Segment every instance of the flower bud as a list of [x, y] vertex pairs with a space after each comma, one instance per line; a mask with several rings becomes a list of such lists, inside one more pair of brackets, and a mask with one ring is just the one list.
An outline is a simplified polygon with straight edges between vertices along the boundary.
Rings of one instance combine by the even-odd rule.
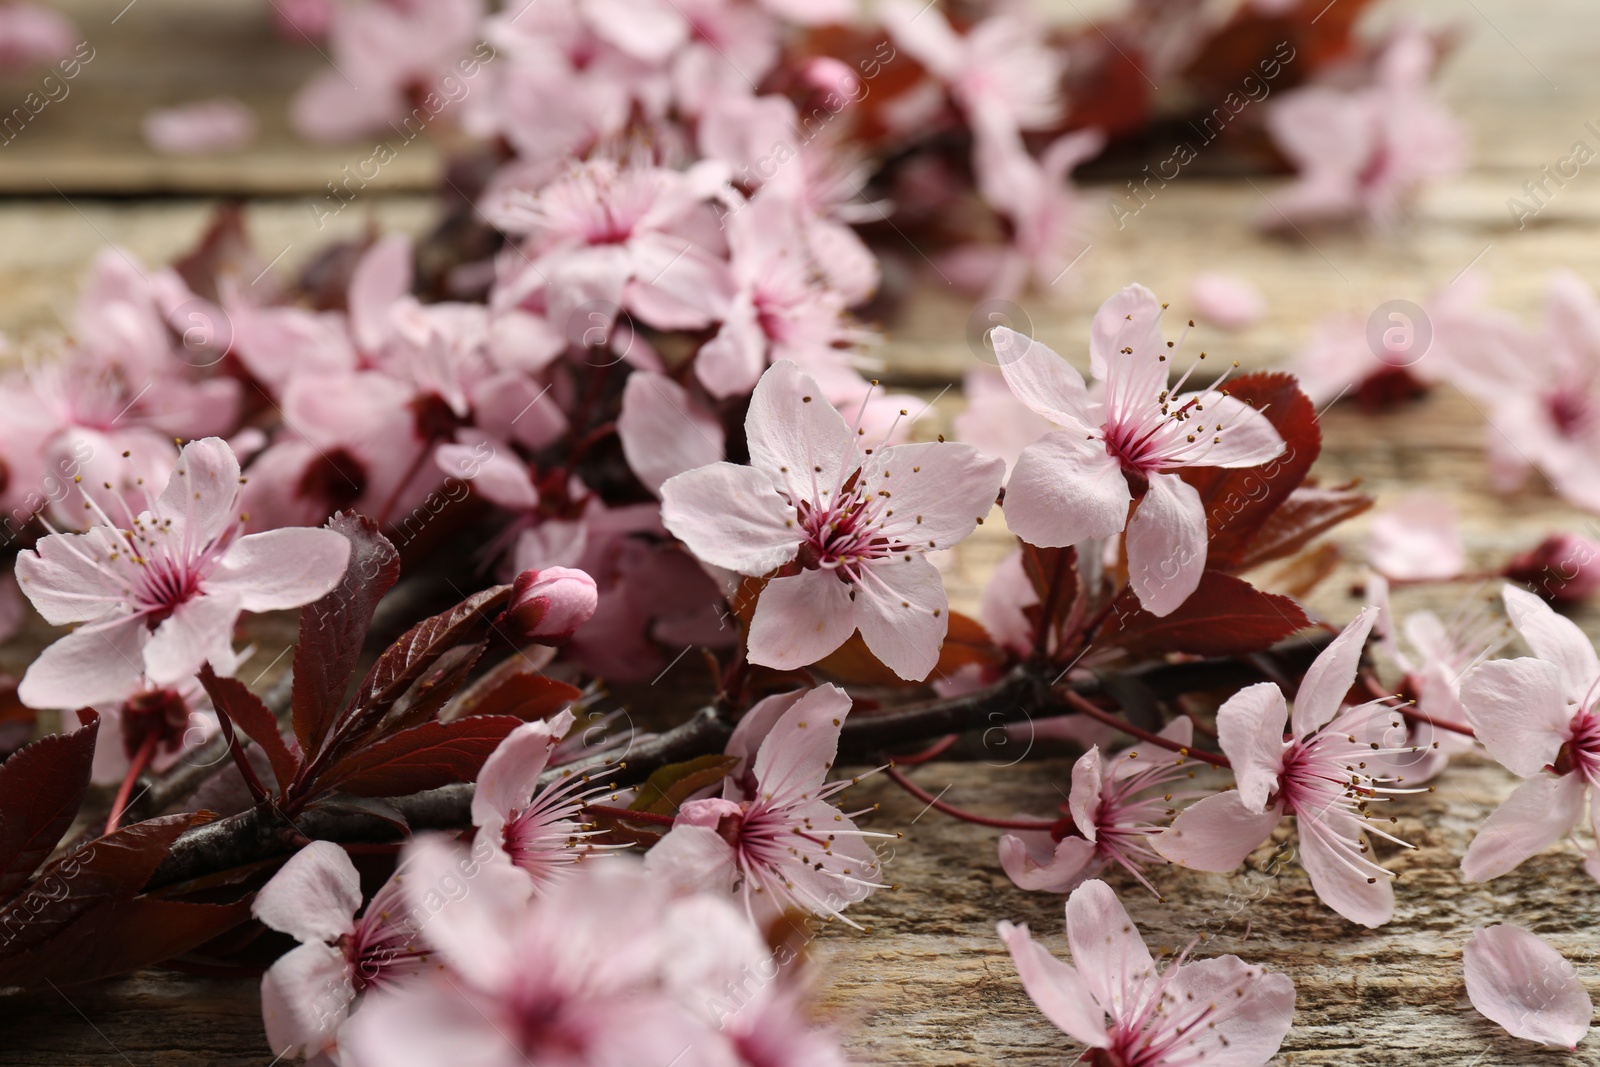
[[1556, 604], [1570, 604], [1582, 601], [1600, 589], [1600, 543], [1575, 534], [1557, 533], [1547, 537], [1535, 548], [1516, 557], [1507, 564], [1504, 573], [1508, 579], [1524, 583], [1537, 595]]
[[584, 571], [565, 567], [550, 567], [540, 570], [530, 569], [519, 574], [515, 581], [511, 601], [501, 621], [509, 628], [514, 640], [550, 645], [564, 644], [579, 626], [588, 621], [596, 611], [598, 596], [595, 580]]

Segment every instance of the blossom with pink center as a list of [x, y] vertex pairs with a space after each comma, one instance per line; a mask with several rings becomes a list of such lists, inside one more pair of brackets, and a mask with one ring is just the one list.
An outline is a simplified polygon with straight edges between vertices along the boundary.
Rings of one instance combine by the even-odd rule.
[[55, 625], [85, 623], [46, 649], [29, 668], [18, 690], [19, 698], [33, 707], [73, 707], [125, 698], [145, 681], [164, 686], [183, 681], [207, 662], [232, 663], [232, 630], [241, 611], [264, 611], [298, 607], [324, 596], [342, 578], [351, 548], [342, 534], [326, 529], [283, 529], [241, 536], [239, 464], [228, 444], [215, 437], [185, 445], [163, 494], [138, 515], [128, 512], [121, 527], [85, 492], [85, 506], [98, 522], [85, 533], [53, 533], [16, 559], [19, 585], [46, 621]]
[[1377, 826], [1367, 808], [1390, 793], [1412, 792], [1382, 774], [1389, 756], [1415, 750], [1415, 746], [1389, 744], [1392, 736], [1406, 737], [1399, 713], [1380, 700], [1345, 709], [1342, 702], [1353, 685], [1363, 646], [1378, 612], [1369, 606], [1315, 659], [1295, 697], [1291, 737], [1283, 736], [1289, 709], [1277, 684], [1266, 682], [1247, 687], [1225, 702], [1216, 716], [1221, 746], [1231, 761], [1238, 788], [1207, 797], [1184, 810], [1154, 843], [1155, 850], [1172, 862], [1204, 871], [1231, 871], [1268, 838], [1284, 816], [1296, 818], [1302, 862], [1320, 899], [1340, 915], [1370, 928], [1384, 924], [1393, 914], [1392, 874], [1373, 860], [1364, 832], [1410, 847]]
[[1046, 1017], [1069, 1036], [1090, 1046], [1085, 1061], [1095, 1067], [1189, 1067], [1198, 1063], [1232, 1067], [1262, 1067], [1275, 1055], [1291, 1025], [1295, 1001], [1294, 985], [1286, 976], [1249, 965], [1233, 954], [1189, 963], [1186, 951], [1159, 970], [1125, 909], [1107, 884], [1092, 879], [1074, 890], [1064, 909], [1073, 963], [1065, 964], [1032, 939], [1027, 926], [1001, 921], [997, 928], [1010, 953], [1025, 991]]
[[279, 1057], [330, 1054], [336, 1049], [340, 1030], [359, 996], [373, 990], [389, 988], [429, 969], [429, 954], [401, 890], [405, 871], [396, 871], [357, 918], [363, 901], [358, 872], [342, 848], [330, 842], [314, 841], [293, 856], [256, 895], [251, 913], [265, 925], [295, 937], [302, 944], [277, 960], [262, 980], [263, 1013], [269, 1045]]
[[493, 850], [490, 861], [502, 859], [527, 873], [540, 893], [598, 849], [586, 841], [598, 832], [583, 817], [583, 807], [590, 794], [610, 791], [604, 785], [591, 787], [588, 777], [569, 772], [557, 783], [540, 790], [539, 781], [561, 741], [571, 729], [575, 718], [570, 710], [564, 710], [550, 720], [525, 724], [508, 734], [480, 769], [472, 803], [472, 820], [481, 840]]
[[1446, 580], [1461, 574], [1467, 562], [1455, 510], [1447, 499], [1437, 494], [1420, 492], [1407, 495], [1373, 517], [1367, 556], [1370, 565], [1387, 578], [1397, 580]]
[[750, 917], [760, 925], [791, 908], [829, 917], [843, 917], [843, 909], [879, 888], [879, 864], [866, 839], [897, 836], [859, 830], [852, 819], [865, 812], [843, 813], [829, 801], [857, 780], [824, 781], [836, 755], [841, 727], [851, 707], [850, 696], [834, 685], [824, 685], [805, 694], [783, 711], [759, 745], [750, 771], [753, 787], [747, 800], [720, 798], [684, 802], [671, 830], [646, 854], [646, 870], [684, 889], [718, 889], [740, 897]]
[[1174, 385], [1168, 386], [1168, 356], [1176, 344], [1161, 339], [1160, 307], [1148, 289], [1133, 284], [1107, 300], [1097, 313], [1090, 333], [1092, 371], [1105, 385], [1103, 400], [1092, 399], [1081, 374], [1051, 349], [1003, 326], [990, 333], [1000, 367], [1015, 395], [1035, 412], [1061, 427], [1022, 451], [1006, 486], [1006, 525], [1023, 540], [1042, 547], [1061, 547], [1125, 532], [1129, 580], [1145, 610], [1165, 616], [1182, 604], [1198, 585], [1207, 559], [1206, 513], [1196, 490], [1174, 472], [1185, 467], [1251, 467], [1267, 462], [1284, 451], [1283, 439], [1260, 412], [1226, 394], [1219, 382], [1197, 393], [1179, 392], [1196, 364]]
[[[169, 688], [146, 684], [122, 701], [104, 703], [92, 709], [101, 716], [100, 737], [94, 752], [91, 779], [98, 784], [114, 785], [125, 779], [133, 759], [144, 744], [154, 745], [148, 766], [152, 772], [163, 773], [177, 764], [188, 753], [215, 735], [220, 727], [209, 697], [196, 678], [191, 677]], [[62, 709], [65, 725], [81, 724], [84, 718], [80, 710]], [[232, 674], [229, 669], [217, 673]]]
[[1593, 1005], [1574, 967], [1551, 945], [1519, 926], [1502, 924], [1474, 930], [1462, 953], [1465, 984], [1470, 1001], [1479, 1012], [1512, 1035], [1542, 1044], [1573, 1049], [1589, 1033]]
[[[1069, 891], [1115, 862], [1159, 898], [1160, 894], [1145, 876], [1144, 865], [1167, 862], [1151, 846], [1152, 839], [1163, 831], [1158, 823], [1175, 813], [1172, 804], [1204, 795], [1198, 791], [1173, 792], [1164, 787], [1193, 776], [1192, 762], [1152, 747], [1135, 747], [1112, 757], [1104, 756], [1096, 744], [1074, 764], [1068, 801], [1063, 806], [1077, 831], [1056, 839], [1048, 831], [1003, 834], [998, 847], [1002, 866], [1015, 885], [1026, 890], [1059, 893]], [[1193, 723], [1184, 716], [1165, 726], [1160, 735], [1182, 747], [1192, 742]]]
[[1299, 171], [1298, 182], [1273, 197], [1271, 209], [1262, 214], [1263, 224], [1276, 227], [1294, 221], [1360, 218], [1381, 226], [1394, 226], [1423, 186], [1457, 174], [1465, 163], [1466, 138], [1463, 126], [1434, 95], [1429, 83], [1438, 58], [1435, 44], [1419, 27], [1407, 23], [1398, 28], [1375, 60], [1371, 84], [1346, 92], [1322, 84], [1289, 91], [1268, 107], [1266, 123], [1273, 140]]
[[[1462, 860], [1462, 872], [1468, 881], [1485, 881], [1507, 873], [1526, 860], [1572, 834], [1590, 805], [1592, 827], [1600, 837], [1600, 783], [1600, 659], [1583, 631], [1535, 595], [1508, 585], [1502, 590], [1508, 617], [1534, 656], [1491, 661], [1476, 668], [1461, 684], [1461, 699], [1467, 717], [1488, 754], [1525, 781], [1486, 819]], [[1600, 881], [1600, 845], [1587, 852], [1586, 870]]]
[[766, 371], [753, 394], [745, 423], [751, 466], [720, 462], [671, 478], [662, 487], [662, 522], [704, 562], [758, 578], [783, 568], [762, 590], [748, 636], [751, 662], [783, 669], [808, 666], [834, 651], [858, 629], [872, 653], [904, 679], [921, 680], [934, 668], [949, 620], [942, 579], [926, 553], [951, 547], [970, 534], [993, 505], [1004, 464], [962, 444], [935, 442], [864, 448], [859, 441], [865, 430], [852, 430], [813, 379], [785, 360]]

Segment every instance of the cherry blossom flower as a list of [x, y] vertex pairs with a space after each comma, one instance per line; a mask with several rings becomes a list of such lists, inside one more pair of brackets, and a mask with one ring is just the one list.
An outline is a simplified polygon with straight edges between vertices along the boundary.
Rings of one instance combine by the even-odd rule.
[[343, 577], [350, 543], [337, 532], [318, 529], [279, 530], [240, 536], [238, 460], [224, 441], [208, 438], [185, 445], [166, 490], [141, 513], [119, 525], [85, 492], [85, 505], [98, 523], [83, 534], [53, 533], [17, 558], [17, 576], [22, 589], [46, 620], [55, 625], [86, 623], [48, 648], [27, 669], [18, 698], [35, 707], [74, 707], [125, 698], [145, 680], [162, 686], [183, 680], [209, 661], [230, 662], [232, 629], [241, 611], [268, 611], [301, 606], [326, 594]]
[[[1103, 756], [1096, 744], [1074, 764], [1069, 798], [1064, 807], [1077, 831], [1054, 841], [1047, 832], [1006, 833], [998, 843], [1002, 868], [1020, 889], [1059, 893], [1071, 890], [1112, 863], [1119, 865], [1159, 898], [1160, 894], [1144, 875], [1144, 864], [1167, 862], [1151, 848], [1151, 839], [1163, 830], [1156, 821], [1174, 813], [1173, 803], [1202, 796], [1200, 791], [1167, 792], [1162, 787], [1193, 776], [1190, 761], [1150, 747], [1134, 747], [1113, 757]], [[1182, 747], [1192, 742], [1193, 723], [1185, 716], [1165, 726], [1160, 735]], [[1163, 793], [1148, 795], [1159, 788]]]
[[[1461, 698], [1467, 718], [1490, 756], [1525, 781], [1487, 818], [1462, 859], [1462, 871], [1468, 881], [1483, 881], [1501, 876], [1573, 832], [1585, 811], [1585, 801], [1600, 794], [1589, 792], [1600, 780], [1600, 659], [1583, 631], [1535, 595], [1508, 585], [1502, 591], [1508, 617], [1534, 656], [1491, 661], [1476, 668], [1461, 684]], [[1600, 846], [1590, 851], [1584, 867], [1600, 881]]]
[[816, 383], [791, 362], [781, 360], [765, 373], [753, 394], [746, 422], [751, 466], [716, 463], [672, 478], [662, 486], [664, 524], [705, 562], [754, 577], [784, 568], [788, 571], [770, 579], [761, 593], [749, 633], [750, 661], [782, 669], [808, 666], [840, 647], [858, 627], [869, 649], [901, 677], [919, 681], [934, 668], [947, 626], [947, 602], [941, 578], [925, 553], [951, 547], [969, 534], [992, 506], [1004, 465], [962, 444], [935, 442], [865, 448]]
[[1510, 923], [1477, 928], [1463, 949], [1463, 968], [1468, 996], [1475, 1009], [1515, 1037], [1572, 1050], [1588, 1033], [1593, 1010], [1591, 1000], [1573, 966], [1549, 944], [1527, 930]]
[[1364, 833], [1405, 844], [1377, 827], [1367, 808], [1385, 795], [1411, 791], [1374, 772], [1384, 768], [1383, 758], [1415, 747], [1385, 743], [1394, 732], [1405, 733], [1398, 713], [1380, 700], [1345, 709], [1343, 700], [1353, 684], [1361, 652], [1378, 613], [1371, 607], [1363, 610], [1317, 658], [1303, 680], [1294, 703], [1291, 738], [1283, 737], [1290, 714], [1282, 692], [1275, 683], [1260, 683], [1241, 690], [1222, 705], [1217, 718], [1221, 746], [1231, 760], [1238, 788], [1210, 796], [1185, 809], [1153, 844], [1156, 851], [1171, 861], [1200, 870], [1230, 871], [1268, 838], [1284, 816], [1296, 817], [1302, 862], [1319, 897], [1333, 910], [1352, 921], [1372, 928], [1387, 922], [1393, 911], [1392, 875], [1372, 858]]
[[1389, 579], [1413, 581], [1446, 580], [1462, 574], [1467, 562], [1454, 507], [1441, 495], [1430, 493], [1410, 493], [1373, 517], [1366, 559], [1372, 567]]
[[1349, 92], [1319, 85], [1292, 90], [1269, 106], [1266, 123], [1275, 143], [1299, 170], [1298, 182], [1273, 197], [1271, 210], [1261, 216], [1266, 225], [1279, 226], [1291, 221], [1362, 218], [1380, 226], [1394, 226], [1422, 186], [1457, 174], [1465, 163], [1465, 134], [1462, 126], [1432, 93], [1430, 79], [1438, 57], [1434, 43], [1417, 25], [1405, 24], [1398, 28], [1375, 61], [1371, 84]]
[[550, 720], [525, 724], [508, 734], [480, 769], [472, 803], [472, 820], [484, 842], [493, 850], [492, 859], [502, 859], [526, 872], [541, 893], [598, 848], [585, 842], [597, 832], [581, 815], [588, 795], [609, 790], [605, 785], [590, 787], [588, 777], [570, 772], [558, 783], [539, 790], [539, 779], [564, 736], [571, 730], [575, 718], [570, 710], [564, 710]]
[[1159, 616], [1175, 611], [1198, 585], [1207, 557], [1206, 513], [1196, 491], [1174, 472], [1185, 467], [1252, 467], [1271, 460], [1285, 449], [1281, 437], [1261, 413], [1213, 387], [1189, 395], [1178, 392], [1194, 367], [1174, 386], [1168, 386], [1168, 354], [1176, 345], [1162, 340], [1159, 328], [1161, 309], [1148, 289], [1132, 284], [1108, 300], [1096, 314], [1089, 341], [1092, 370], [1105, 384], [1104, 401], [1092, 400], [1080, 373], [1047, 347], [1006, 327], [996, 327], [990, 334], [1003, 374], [1020, 401], [1061, 428], [1022, 451], [1008, 482], [1005, 507], [1007, 526], [1025, 541], [1043, 547], [1059, 547], [1125, 532], [1130, 582], [1144, 608]]
[[851, 707], [850, 697], [835, 685], [821, 685], [787, 706], [772, 703], [755, 719], [764, 726], [772, 711], [782, 711], [758, 746], [751, 769], [754, 784], [747, 800], [720, 798], [684, 802], [670, 831], [646, 855], [647, 871], [685, 889], [715, 889], [739, 895], [752, 920], [762, 924], [790, 908], [851, 922], [842, 912], [880, 887], [878, 861], [865, 839], [896, 836], [858, 830], [853, 819], [865, 812], [843, 813], [829, 801], [858, 779], [823, 783], [836, 755], [841, 726]]
[[145, 114], [141, 127], [146, 141], [159, 152], [175, 155], [205, 154], [226, 151], [244, 146], [256, 137], [257, 126], [254, 114], [241, 102], [234, 98], [219, 98], [170, 108], [157, 109]]
[[1066, 925], [1073, 963], [1063, 963], [1032, 938], [1027, 926], [1001, 921], [997, 928], [1011, 955], [1024, 988], [1041, 1012], [1067, 1035], [1090, 1046], [1086, 1061], [1098, 1067], [1127, 1064], [1142, 1067], [1177, 1067], [1200, 1063], [1239, 1067], [1263, 1067], [1277, 1051], [1290, 1026], [1296, 997], [1293, 984], [1286, 976], [1251, 966], [1232, 954], [1189, 963], [1184, 952], [1160, 971], [1123, 906], [1106, 883], [1092, 879], [1074, 890], [1066, 905]]
[[1258, 288], [1248, 280], [1237, 275], [1213, 271], [1197, 273], [1191, 280], [1189, 295], [1198, 316], [1215, 325], [1228, 330], [1242, 330], [1254, 324], [1262, 318], [1266, 310], [1265, 299]]
[[326, 1054], [336, 1050], [340, 1031], [359, 995], [405, 982], [429, 968], [429, 950], [421, 940], [403, 893], [404, 871], [399, 871], [380, 889], [357, 919], [362, 903], [359, 874], [342, 848], [329, 842], [315, 840], [293, 856], [256, 895], [251, 913], [267, 926], [295, 937], [302, 944], [279, 959], [261, 981], [263, 1012], [269, 1045], [278, 1056]]

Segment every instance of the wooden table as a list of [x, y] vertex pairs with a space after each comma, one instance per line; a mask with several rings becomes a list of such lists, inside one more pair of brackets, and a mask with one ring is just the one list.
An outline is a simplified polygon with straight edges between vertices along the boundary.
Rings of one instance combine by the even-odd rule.
[[[1389, 298], [1421, 301], [1472, 265], [1492, 279], [1495, 302], [1531, 319], [1538, 313], [1546, 273], [1562, 266], [1600, 283], [1600, 169], [1570, 181], [1525, 229], [1516, 227], [1505, 201], [1590, 134], [1583, 123], [1600, 115], [1600, 9], [1589, 0], [1380, 4], [1380, 21], [1401, 9], [1459, 25], [1468, 36], [1443, 78], [1444, 93], [1475, 131], [1469, 173], [1428, 196], [1413, 224], [1394, 236], [1260, 237], [1249, 226], [1276, 186], [1180, 178], [1120, 231], [1107, 211], [1095, 225], [1092, 249], [1054, 291], [1024, 302], [1036, 336], [1081, 360], [1089, 317], [1101, 298], [1132, 279], [1145, 282], [1184, 315], [1188, 279], [1196, 269], [1228, 269], [1255, 280], [1270, 300], [1266, 320], [1239, 336], [1202, 333], [1202, 347], [1255, 367], [1285, 360], [1324, 314], [1368, 311]], [[340, 168], [371, 149], [314, 149], [293, 142], [282, 119], [287, 92], [321, 62], [313, 52], [282, 60], [261, 5], [247, 0], [139, 0], [130, 6], [64, 2], [97, 50], [67, 99], [45, 111], [0, 156], [0, 328], [16, 337], [66, 321], [83, 268], [107, 241], [160, 263], [192, 243], [218, 195], [249, 194], [256, 244], [287, 270], [332, 236], [355, 234], [369, 220], [419, 233], [430, 218], [438, 156], [421, 143], [405, 151], [352, 210], [319, 231], [311, 207]], [[1126, 879], [1112, 878], [1151, 943], [1178, 947], [1205, 930], [1203, 953], [1232, 951], [1290, 974], [1298, 989], [1297, 1015], [1280, 1062], [1343, 1067], [1600, 1063], [1600, 1037], [1568, 1056], [1509, 1039], [1466, 1004], [1459, 951], [1474, 926], [1514, 917], [1566, 951], [1592, 993], [1600, 993], [1599, 888], [1582, 873], [1576, 851], [1557, 848], [1487, 886], [1463, 885], [1455, 865], [1478, 824], [1514, 783], [1497, 765], [1463, 758], [1438, 781], [1438, 792], [1398, 803], [1399, 833], [1419, 850], [1390, 857], [1399, 874], [1396, 919], [1377, 932], [1354, 927], [1319, 905], [1298, 867], [1262, 874], [1270, 844], [1251, 858], [1252, 870], [1225, 877], [1161, 868], [1153, 876], [1174, 904], [1159, 904]], [[879, 776], [853, 794], [883, 804], [877, 826], [908, 831], [888, 867], [901, 891], [881, 893], [851, 912], [871, 934], [830, 927], [816, 942], [831, 1011], [843, 1021], [853, 1058], [864, 1064], [1066, 1064], [1073, 1048], [1029, 1003], [993, 930], [997, 919], [1024, 920], [1062, 951], [1060, 898], [1014, 890], [996, 864], [995, 833], [931, 813]], [[255, 984], [149, 972], [97, 987], [0, 1002], [0, 1064], [269, 1064]], [[1589, 520], [1544, 491], [1538, 479], [1511, 499], [1491, 495], [1483, 459], [1484, 419], [1469, 401], [1444, 388], [1419, 405], [1378, 417], [1336, 407], [1325, 416], [1326, 448], [1317, 472], [1329, 481], [1359, 477], [1383, 502], [1423, 486], [1449, 496], [1461, 510], [1473, 563], [1491, 567], [1552, 529], [1583, 530]], [[886, 378], [936, 395], [973, 364], [964, 331], [974, 305], [932, 279], [919, 290], [885, 348]], [[141, 147], [136, 122], [146, 108], [228, 91], [256, 108], [264, 133], [253, 149], [208, 161], [159, 159]], [[994, 812], [1053, 810], [1068, 779], [1069, 763], [997, 753], [995, 760], [925, 765], [914, 776], [952, 802]], [[970, 608], [1008, 537], [992, 522], [950, 564], [952, 599]], [[1342, 623], [1360, 606], [1349, 590], [1360, 569], [1349, 562], [1311, 598], [1311, 609]], [[1400, 595], [1399, 607], [1447, 607], [1494, 590], [1459, 587]], [[1358, 520], [1335, 538], [1350, 559], [1359, 559], [1366, 525]], [[28, 649], [0, 649], [0, 669], [19, 669]], [[948, 393], [936, 402], [936, 421], [960, 409]], [[0, 102], [25, 94], [27, 82], [0, 87]], [[1600, 612], [1577, 616], [1591, 633], [1600, 633]]]

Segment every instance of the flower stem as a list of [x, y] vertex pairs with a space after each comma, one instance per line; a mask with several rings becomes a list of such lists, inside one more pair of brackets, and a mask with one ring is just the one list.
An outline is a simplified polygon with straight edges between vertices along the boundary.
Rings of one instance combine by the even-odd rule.
[[939, 811], [954, 818], [981, 826], [1003, 829], [1050, 832], [1057, 828], [1059, 821], [1054, 821], [994, 818], [973, 813], [946, 803], [915, 784], [891, 764], [885, 771], [889, 778], [913, 796]]
[[938, 740], [926, 749], [916, 753], [894, 757], [894, 761], [897, 766], [916, 766], [934, 759], [952, 747], [960, 738], [960, 734], [950, 734]]
[[152, 759], [160, 739], [160, 733], [152, 729], [142, 742], [132, 759], [128, 770], [113, 801], [104, 832], [109, 835], [117, 830], [125, 811], [129, 804], [133, 786]]
[[1180, 744], [1127, 722], [1101, 709], [1083, 697], [1068, 689], [1057, 690], [1062, 699], [1074, 710], [1139, 739], [1188, 757], [1222, 768], [1232, 768], [1226, 756], [1211, 753]]

